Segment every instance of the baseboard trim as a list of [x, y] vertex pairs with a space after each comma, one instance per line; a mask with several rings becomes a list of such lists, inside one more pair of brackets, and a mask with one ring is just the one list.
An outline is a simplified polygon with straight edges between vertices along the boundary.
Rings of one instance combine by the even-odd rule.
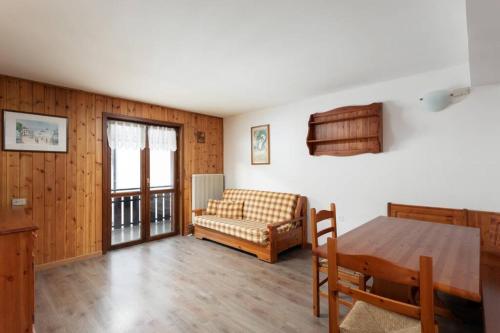
[[51, 262], [42, 264], [35, 265], [35, 271], [41, 271], [61, 266], [67, 264], [76, 262], [90, 259], [102, 256], [102, 251], [92, 253], [88, 254], [64, 259]]

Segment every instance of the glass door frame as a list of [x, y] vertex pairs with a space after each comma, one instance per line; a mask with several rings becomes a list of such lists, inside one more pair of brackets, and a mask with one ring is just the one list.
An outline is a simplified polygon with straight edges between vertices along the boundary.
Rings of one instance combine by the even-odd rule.
[[[183, 186], [180, 163], [182, 155], [183, 124], [180, 124], [109, 113], [103, 113], [102, 120], [102, 159], [103, 163], [102, 178], [102, 250], [103, 254], [110, 250], [131, 246], [150, 241], [166, 238], [180, 234], [183, 208], [183, 202], [181, 199]], [[110, 120], [126, 121], [133, 122], [145, 125], [158, 126], [164, 126], [176, 129], [177, 133], [177, 150], [174, 154], [174, 188], [171, 190], [160, 190], [163, 192], [174, 192], [173, 215], [173, 231], [166, 233], [156, 235], [151, 237], [150, 232], [150, 197], [154, 190], [149, 190], [149, 149], [147, 145], [141, 152], [141, 186], [140, 190], [141, 198], [141, 238], [128, 242], [111, 245], [111, 150], [108, 144], [107, 135], [107, 125]]]

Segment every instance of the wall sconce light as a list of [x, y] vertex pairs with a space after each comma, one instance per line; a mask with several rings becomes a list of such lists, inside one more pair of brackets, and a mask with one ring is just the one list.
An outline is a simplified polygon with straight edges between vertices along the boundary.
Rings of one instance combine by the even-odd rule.
[[424, 108], [428, 111], [436, 112], [442, 110], [448, 106], [451, 102], [451, 95], [449, 91], [445, 90], [439, 90], [430, 92], [425, 95], [419, 99], [423, 102]]
[[439, 90], [430, 92], [425, 95], [419, 99], [423, 102], [424, 108], [428, 111], [435, 112], [440, 111], [444, 109], [453, 102], [452, 98], [456, 98], [459, 97], [464, 96], [470, 93], [470, 87], [465, 88], [457, 89], [450, 92], [449, 90]]

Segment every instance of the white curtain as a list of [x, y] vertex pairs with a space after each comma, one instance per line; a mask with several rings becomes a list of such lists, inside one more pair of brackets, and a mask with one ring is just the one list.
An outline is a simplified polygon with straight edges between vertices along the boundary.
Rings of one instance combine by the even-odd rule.
[[173, 151], [177, 151], [176, 133], [175, 129], [164, 127], [149, 126], [148, 129], [149, 148], [152, 150]]
[[146, 126], [139, 124], [130, 122], [110, 121], [108, 124], [107, 133], [108, 143], [111, 149], [144, 149], [146, 141]]

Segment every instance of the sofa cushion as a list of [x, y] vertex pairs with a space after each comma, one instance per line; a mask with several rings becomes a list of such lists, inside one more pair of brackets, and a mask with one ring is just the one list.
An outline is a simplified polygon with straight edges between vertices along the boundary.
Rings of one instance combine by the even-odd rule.
[[[249, 220], [241, 220], [224, 218], [211, 215], [202, 215], [193, 217], [193, 224], [217, 231], [226, 234], [240, 238], [263, 245], [267, 245], [269, 238], [269, 233], [267, 228], [267, 224], [262, 222]], [[281, 233], [286, 232], [298, 226], [298, 223], [288, 223], [278, 227], [276, 232]]]
[[217, 211], [217, 208], [221, 200], [209, 199], [208, 202], [206, 212], [207, 215], [216, 215]]
[[299, 195], [294, 194], [274, 192], [250, 190], [238, 189], [225, 189], [223, 196], [224, 200], [239, 201], [244, 201], [243, 212], [243, 219], [263, 222], [268, 223], [274, 223], [293, 219]]
[[237, 219], [241, 220], [243, 217], [243, 201], [235, 201], [223, 200], [218, 203], [216, 211], [216, 216], [219, 217], [231, 219]]

